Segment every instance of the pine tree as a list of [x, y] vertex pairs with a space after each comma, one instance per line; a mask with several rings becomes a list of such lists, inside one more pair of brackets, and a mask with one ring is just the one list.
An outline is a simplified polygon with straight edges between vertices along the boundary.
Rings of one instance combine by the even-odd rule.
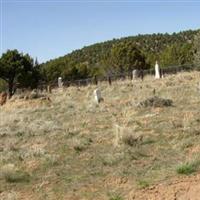
[[39, 64], [37, 57], [36, 58], [34, 64], [34, 65], [36, 68]]

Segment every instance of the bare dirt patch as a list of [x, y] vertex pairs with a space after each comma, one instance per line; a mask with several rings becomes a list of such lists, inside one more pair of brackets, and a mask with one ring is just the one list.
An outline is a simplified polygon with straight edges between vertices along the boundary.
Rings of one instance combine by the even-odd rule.
[[149, 187], [149, 188], [137, 191], [134, 191], [130, 192], [128, 199], [143, 200], [199, 200], [200, 198], [200, 176], [199, 174], [194, 176], [182, 178], [177, 180], [170, 181], [166, 181], [169, 183], [164, 183]]

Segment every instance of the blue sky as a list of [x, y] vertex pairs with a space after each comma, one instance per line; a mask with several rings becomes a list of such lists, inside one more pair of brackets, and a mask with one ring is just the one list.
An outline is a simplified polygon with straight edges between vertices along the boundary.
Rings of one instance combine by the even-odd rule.
[[60, 1], [42, 0], [1, 0], [1, 32], [1, 42], [0, 55], [8, 49], [17, 49], [21, 52], [28, 53], [33, 57], [37, 57], [40, 63], [66, 54], [72, 51], [94, 43], [121, 37], [130, 36], [139, 34], [165, 32], [171, 33], [189, 29], [196, 29], [200, 28], [200, 1], [173, 0], [175, 1], [153, 0], [130, 1], [104, 0], [89, 1], [79, 0], [70, 1], [64, 0]]

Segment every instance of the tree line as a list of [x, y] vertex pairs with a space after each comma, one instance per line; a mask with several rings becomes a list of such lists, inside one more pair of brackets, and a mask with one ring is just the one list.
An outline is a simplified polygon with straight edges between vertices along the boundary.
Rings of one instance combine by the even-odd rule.
[[164, 67], [171, 65], [180, 65], [190, 63], [193, 61], [193, 47], [194, 37], [198, 31], [193, 31], [189, 30], [184, 32], [169, 34], [156, 34], [138, 35], [138, 36], [122, 38], [95, 44], [75, 51], [69, 54], [47, 62], [42, 64], [43, 73], [46, 81], [55, 80], [58, 75], [61, 75], [64, 79], [69, 80], [80, 79], [88, 77], [92, 77], [95, 75], [100, 76], [104, 76], [108, 74], [118, 73], [120, 70], [125, 72], [130, 69], [141, 68], [147, 69], [154, 67], [156, 59], [158, 60], [161, 66]]
[[149, 69], [155, 66], [155, 60], [158, 60], [162, 68], [193, 63], [197, 65], [200, 64], [200, 30], [190, 31], [184, 31], [184, 32], [169, 34], [161, 34], [141, 35], [113, 40], [95, 44], [75, 51], [62, 57], [40, 64], [29, 55], [21, 53], [16, 50], [8, 50], [7, 52], [3, 53], [0, 59], [0, 89], [4, 84], [8, 85], [9, 96], [12, 96], [18, 83], [17, 87], [26, 87], [33, 88], [37, 87], [38, 83], [42, 81], [47, 83], [56, 80], [60, 75], [65, 80], [74, 80], [87, 78], [97, 76], [102, 76], [113, 75], [117, 73], [123, 73], [135, 69]]

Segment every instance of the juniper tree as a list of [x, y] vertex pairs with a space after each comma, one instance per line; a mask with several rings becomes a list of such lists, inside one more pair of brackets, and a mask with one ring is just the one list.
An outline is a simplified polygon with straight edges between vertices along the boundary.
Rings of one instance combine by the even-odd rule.
[[34, 68], [33, 60], [28, 54], [24, 55], [25, 54], [20, 53], [16, 50], [9, 50], [5, 53], [3, 53], [0, 59], [0, 78], [7, 82], [8, 84], [9, 98], [13, 95], [14, 90], [14, 86], [17, 82], [18, 83], [23, 87], [31, 87], [36, 86], [36, 82], [38, 81], [38, 74], [36, 68]]

